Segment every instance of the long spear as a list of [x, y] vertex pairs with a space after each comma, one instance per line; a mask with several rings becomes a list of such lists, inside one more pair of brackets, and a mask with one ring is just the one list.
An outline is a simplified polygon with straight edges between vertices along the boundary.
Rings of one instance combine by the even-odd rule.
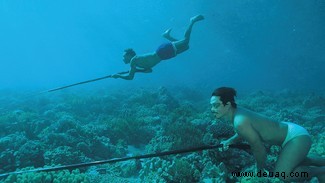
[[[48, 90], [41, 92], [42, 93], [51, 92], [55, 91], [60, 90], [74, 86], [83, 84], [93, 82], [100, 80], [107, 79], [107, 78], [111, 78], [112, 76], [113, 75], [109, 75], [102, 77], [93, 79], [80, 82], [64, 86]], [[128, 71], [123, 72], [117, 73], [120, 74], [126, 74], [130, 72]]]
[[[85, 163], [74, 164], [61, 166], [33, 169], [29, 170], [12, 172], [0, 174], [0, 178], [3, 178], [12, 175], [25, 173], [38, 172], [45, 172], [62, 170], [67, 169], [71, 170], [72, 169], [83, 167], [92, 166], [101, 164], [112, 163], [130, 160], [135, 159], [135, 160], [148, 158], [165, 156], [169, 155], [180, 154], [199, 151], [213, 149], [218, 148], [222, 148], [224, 144], [219, 144], [215, 145], [207, 145], [196, 147], [185, 149], [175, 150], [171, 151], [167, 151], [149, 154], [139, 155], [140, 156], [135, 156], [120, 158], [109, 159], [109, 160], [96, 161]], [[232, 148], [236, 148], [238, 149], [247, 150], [251, 147], [247, 144], [232, 144], [228, 147]]]

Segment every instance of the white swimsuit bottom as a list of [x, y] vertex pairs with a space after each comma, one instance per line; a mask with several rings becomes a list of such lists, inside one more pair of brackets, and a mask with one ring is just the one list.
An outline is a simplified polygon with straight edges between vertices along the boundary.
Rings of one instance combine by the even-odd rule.
[[305, 135], [310, 136], [310, 135], [306, 129], [301, 126], [298, 125], [290, 122], [281, 122], [284, 123], [288, 125], [288, 129], [286, 137], [283, 143], [282, 142], [282, 147], [284, 147], [288, 142], [296, 137]]

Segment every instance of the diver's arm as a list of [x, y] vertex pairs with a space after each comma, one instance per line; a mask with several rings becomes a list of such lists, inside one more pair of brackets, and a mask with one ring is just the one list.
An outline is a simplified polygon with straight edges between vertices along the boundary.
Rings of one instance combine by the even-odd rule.
[[257, 171], [262, 170], [264, 170], [266, 163], [267, 155], [266, 150], [262, 141], [262, 140], [259, 135], [254, 129], [249, 122], [245, 121], [242, 121], [236, 124], [235, 122], [235, 127], [236, 129], [238, 134], [249, 143], [250, 146], [253, 154], [256, 160], [257, 167]]
[[229, 144], [233, 144], [241, 140], [241, 138], [236, 132], [236, 134], [229, 138], [227, 141], [229, 141]]
[[119, 78], [127, 80], [132, 80], [134, 77], [134, 70], [132, 73], [132, 70], [131, 70], [128, 75], [124, 76], [123, 75], [117, 74], [112, 75], [112, 78]]
[[229, 146], [230, 145], [235, 143], [241, 140], [241, 138], [237, 133], [228, 139], [220, 142], [220, 144], [224, 145], [223, 146], [222, 149], [224, 150], [228, 150]]
[[112, 75], [113, 78], [119, 78], [127, 80], [131, 80], [133, 79], [136, 72], [137, 72], [136, 63], [137, 59], [134, 59], [137, 57], [132, 58], [132, 59], [130, 63], [130, 72], [129, 70], [128, 75], [124, 75], [118, 74]]
[[138, 60], [133, 58], [130, 63], [130, 66], [131, 68], [127, 75], [116, 74], [112, 75], [112, 78], [121, 78], [127, 80], [131, 80], [133, 79], [136, 72], [147, 73], [151, 73], [152, 71], [152, 69], [151, 68], [147, 69], [143, 68], [137, 68], [137, 66], [136, 61]]
[[136, 70], [136, 68], [131, 66], [131, 69], [128, 74], [129, 75], [115, 74], [110, 77], [117, 79], [115, 78], [119, 78], [127, 80], [132, 80], [134, 77]]

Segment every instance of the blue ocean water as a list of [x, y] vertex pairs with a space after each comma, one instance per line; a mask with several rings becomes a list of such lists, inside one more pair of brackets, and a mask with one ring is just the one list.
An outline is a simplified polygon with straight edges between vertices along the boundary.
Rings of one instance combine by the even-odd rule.
[[[293, 121], [305, 127], [311, 133], [314, 143], [310, 151], [324, 157], [325, 63], [325, 0], [256, 1], [198, 0], [165, 0], [147, 1], [143, 0], [49, 1], [13, 1], [5, 0], [0, 3], [0, 174], [24, 168], [64, 165], [177, 149], [200, 145], [204, 142], [218, 142], [225, 136], [233, 133], [233, 128], [228, 126], [218, 126], [210, 115], [209, 99], [214, 88], [228, 86], [236, 88], [238, 93], [238, 104], [263, 114], [277, 121]], [[68, 176], [86, 182], [118, 182], [124, 180], [150, 182], [154, 180], [181, 182], [213, 181], [222, 182], [230, 179], [229, 171], [236, 169], [250, 170], [255, 161], [249, 153], [236, 150], [226, 155], [206, 153], [164, 158], [155, 158], [140, 162], [100, 166], [63, 173], [24, 174], [10, 177], [5, 181], [12, 182], [49, 177], [60, 182]], [[167, 41], [160, 34], [172, 27], [171, 36], [181, 39], [192, 17], [201, 13], [206, 19], [195, 24], [192, 31], [189, 50], [171, 59], [163, 61], [153, 68], [153, 73], [137, 73], [132, 81], [110, 78], [48, 93], [51, 89], [105, 76], [130, 69], [122, 62], [124, 49], [133, 48], [139, 55], [155, 51], [160, 44]], [[279, 148], [267, 149], [273, 158], [279, 154]]]
[[117, 1], [113, 0], [107, 1], [40, 1], [34, 0], [29, 2], [9, 1], [2, 1], [0, 5], [0, 51], [1, 68], [0, 79], [0, 88], [41, 89], [47, 89], [128, 70], [128, 66], [122, 62], [123, 49], [132, 47], [139, 54], [152, 52], [162, 43], [166, 41], [161, 35], [167, 28], [172, 28], [171, 35], [180, 39], [189, 23], [189, 18], [197, 14], [205, 15], [205, 20], [196, 24], [193, 29], [189, 50], [173, 59], [164, 61], [154, 68], [152, 74], [138, 74], [132, 82], [112, 79], [86, 86], [93, 87], [98, 85], [102, 87], [154, 85], [185, 85], [209, 89], [223, 85], [232, 86], [245, 90], [265, 89], [272, 90], [285, 89], [324, 90], [325, 50], [324, 16], [325, 2], [321, 1], [294, 0], [286, 1], [235, 1], [231, 2], [223, 0], [213, 1], [187, 1], [183, 0], [175, 1], [152, 1], [136, 0], [131, 2], [125, 0]]

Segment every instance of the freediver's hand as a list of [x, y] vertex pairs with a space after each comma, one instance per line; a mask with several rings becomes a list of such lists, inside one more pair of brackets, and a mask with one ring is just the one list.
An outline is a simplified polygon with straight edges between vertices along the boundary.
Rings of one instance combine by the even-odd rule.
[[229, 148], [230, 143], [231, 145], [231, 141], [229, 140], [226, 140], [222, 141], [219, 143], [223, 145], [222, 148], [219, 148], [219, 151], [227, 151]]
[[117, 74], [113, 74], [115, 75], [110, 76], [115, 79], [119, 78], [119, 75]]

